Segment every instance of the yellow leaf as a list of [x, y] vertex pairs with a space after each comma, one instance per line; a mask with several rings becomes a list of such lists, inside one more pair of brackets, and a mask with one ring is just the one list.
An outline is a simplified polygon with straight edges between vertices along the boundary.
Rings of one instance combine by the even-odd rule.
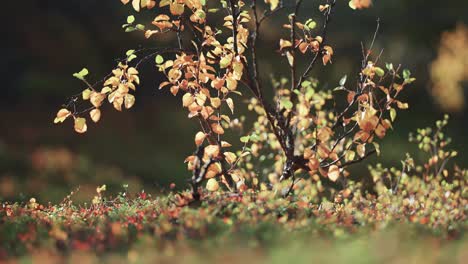
[[74, 128], [77, 133], [85, 133], [87, 131], [87, 127], [86, 120], [85, 118], [76, 118], [75, 121]]
[[338, 166], [334, 165], [333, 165], [329, 167], [328, 173], [328, 177], [331, 181], [336, 182], [340, 175], [340, 170]]
[[287, 53], [286, 51], [286, 55], [288, 60], [289, 65], [292, 66], [294, 65], [294, 57], [289, 51]]
[[361, 158], [365, 156], [366, 152], [365, 148], [365, 144], [359, 144], [356, 148], [356, 150], [358, 154]]
[[220, 107], [221, 106], [221, 102], [220, 98], [216, 97], [214, 98], [210, 98], [211, 105], [216, 109]]
[[280, 39], [280, 50], [287, 48], [288, 48], [292, 47], [292, 43], [290, 41], [282, 39]]
[[212, 179], [209, 179], [206, 185], [206, 189], [209, 191], [214, 192], [218, 190], [219, 188], [219, 184], [215, 179], [211, 178]]
[[229, 147], [233, 146], [231, 144], [225, 141], [223, 141], [222, 140], [221, 145], [223, 148]]
[[234, 113], [234, 104], [232, 98], [228, 98], [227, 97], [226, 102], [232, 113], [233, 115]]
[[97, 123], [100, 119], [101, 117], [101, 113], [100, 109], [97, 109], [97, 108], [90, 111], [90, 116], [93, 122]]
[[210, 145], [206, 147], [204, 151], [206, 156], [211, 157], [215, 157], [219, 156], [220, 150], [219, 146], [217, 145]]
[[59, 110], [54, 121], [55, 125], [57, 123], [61, 123], [68, 118], [71, 114], [71, 112], [67, 109], [64, 108]]
[[183, 107], [187, 107], [191, 105], [195, 100], [195, 99], [192, 94], [188, 93], [184, 94], [184, 95], [182, 99]]
[[184, 12], [184, 4], [181, 4], [174, 2], [170, 4], [170, 10], [171, 14], [176, 15], [182, 15]]
[[226, 162], [230, 163], [228, 164], [232, 164], [236, 161], [236, 157], [237, 158], [235, 154], [231, 152], [224, 152], [224, 154]]
[[102, 94], [97, 92], [92, 92], [90, 96], [90, 101], [93, 106], [97, 108], [99, 108], [102, 104], [103, 100], [105, 99], [105, 95]]
[[132, 5], [135, 11], [139, 12], [140, 10], [140, 0], [132, 0]]
[[122, 104], [124, 103], [124, 99], [121, 97], [115, 97], [114, 102], [113, 100], [113, 105], [116, 110], [121, 111], [122, 111]]
[[205, 133], [200, 131], [201, 132], [198, 132], [195, 136], [195, 143], [198, 147], [199, 146], [202, 144], [206, 137], [206, 134]]
[[106, 94], [112, 91], [112, 88], [108, 87], [104, 87], [101, 91], [101, 94]]
[[90, 98], [90, 97], [92, 90], [88, 89], [87, 89], [82, 92], [82, 96], [83, 100], [89, 100]]
[[125, 97], [125, 108], [129, 109], [133, 106], [135, 102], [135, 98], [134, 96], [130, 94], [126, 94]]

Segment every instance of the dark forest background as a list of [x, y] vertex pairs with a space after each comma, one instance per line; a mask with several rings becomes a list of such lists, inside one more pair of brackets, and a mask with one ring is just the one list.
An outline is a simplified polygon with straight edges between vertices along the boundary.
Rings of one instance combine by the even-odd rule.
[[[81, 92], [82, 84], [71, 75], [86, 66], [90, 71], [89, 80], [99, 80], [114, 67], [116, 59], [122, 57], [128, 49], [166, 45], [170, 40], [146, 40], [141, 33], [124, 33], [121, 26], [132, 11], [130, 6], [124, 6], [117, 0], [26, 0], [3, 3], [0, 71], [3, 78], [0, 99], [0, 199], [25, 199], [32, 196], [53, 201], [59, 200], [72, 190], [80, 187], [79, 197], [89, 199], [97, 185], [106, 184], [118, 192], [123, 184], [129, 184], [130, 189], [155, 191], [168, 188], [169, 183], [175, 182], [179, 188], [184, 188], [187, 172], [182, 160], [193, 151], [193, 134], [198, 128], [196, 123], [187, 119], [179, 98], [174, 98], [169, 92], [157, 90], [160, 79], [152, 65], [148, 64], [143, 70], [143, 83], [138, 92], [136, 108], [120, 113], [106, 107], [99, 125], [90, 125], [88, 134], [79, 135], [74, 132], [71, 123], [59, 126], [52, 123], [57, 110], [68, 96]], [[400, 113], [394, 130], [382, 143], [383, 156], [368, 161], [374, 165], [377, 161], [397, 167], [407, 152], [417, 153], [416, 148], [407, 143], [408, 133], [420, 127], [430, 126], [444, 114], [437, 106], [430, 95], [429, 64], [435, 59], [442, 32], [452, 30], [460, 23], [468, 24], [468, 0], [441, 1], [435, 0], [400, 0], [374, 1], [374, 5], [370, 10], [354, 11], [347, 7], [348, 1], [340, 0], [330, 26], [329, 39], [335, 50], [333, 65], [325, 67], [316, 67], [314, 73], [324, 89], [334, 88], [343, 75], [347, 74], [351, 79], [357, 73], [361, 56], [361, 41], [368, 45], [376, 26], [376, 19], [380, 18], [381, 28], [376, 44], [376, 50], [384, 49], [382, 60], [401, 64], [410, 70], [418, 80], [404, 93], [411, 109]], [[278, 43], [272, 41], [276, 36], [287, 33], [280, 24], [268, 26], [261, 44], [262, 68], [268, 73], [261, 77], [268, 80], [270, 74], [280, 75], [287, 61], [274, 56]], [[463, 152], [456, 161], [461, 165], [467, 165], [463, 151], [468, 147], [468, 111], [453, 112], [448, 132], [453, 138], [453, 147]], [[311, 17], [321, 22], [317, 7], [319, 1], [306, 1], [307, 5], [301, 11], [301, 17]], [[154, 15], [147, 11], [136, 15], [138, 21], [149, 22]], [[366, 165], [355, 168], [355, 173], [367, 173]], [[465, 85], [465, 98], [468, 93]]]

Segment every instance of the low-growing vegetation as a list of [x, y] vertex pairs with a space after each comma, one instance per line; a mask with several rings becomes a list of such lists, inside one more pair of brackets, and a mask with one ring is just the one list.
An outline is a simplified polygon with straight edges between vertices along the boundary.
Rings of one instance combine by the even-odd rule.
[[[423, 128], [415, 135], [410, 135], [410, 141], [417, 141], [422, 151], [427, 151], [429, 159], [425, 164], [416, 164], [408, 154], [400, 168], [384, 168], [380, 165], [370, 167], [371, 187], [350, 180], [340, 189], [326, 188], [312, 179], [302, 179], [294, 185], [291, 195], [284, 197], [280, 191], [289, 188], [289, 184], [279, 183], [272, 188], [249, 189], [236, 193], [221, 191], [203, 191], [199, 201], [193, 199], [191, 190], [154, 197], [144, 192], [129, 194], [123, 185], [122, 192], [115, 197], [106, 197], [106, 185], [97, 188], [95, 197], [87, 204], [74, 204], [72, 193], [58, 205], [42, 204], [33, 198], [26, 204], [12, 204], [4, 203], [0, 209], [0, 254], [1, 258], [28, 256], [24, 258], [41, 261], [53, 256], [56, 261], [85, 259], [91, 261], [151, 263], [156, 260], [181, 262], [229, 259], [234, 262], [253, 258], [259, 262], [278, 261], [292, 257], [304, 262], [336, 259], [342, 262], [408, 262], [422, 263], [426, 261], [450, 263], [463, 263], [468, 245], [464, 235], [466, 231], [467, 189], [468, 172], [457, 167], [448, 170], [446, 160], [455, 155], [453, 151], [444, 151], [448, 140], [443, 136], [442, 128], [446, 124], [446, 120], [436, 122], [439, 129]], [[438, 152], [438, 156], [430, 156], [435, 147]], [[342, 252], [335, 256], [333, 252]]]

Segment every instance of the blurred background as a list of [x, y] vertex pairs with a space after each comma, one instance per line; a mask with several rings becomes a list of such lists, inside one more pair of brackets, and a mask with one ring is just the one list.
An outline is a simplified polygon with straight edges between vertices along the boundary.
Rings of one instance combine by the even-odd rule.
[[[96, 186], [106, 184], [112, 191], [121, 191], [124, 183], [133, 191], [157, 192], [166, 189], [172, 181], [180, 188], [186, 188], [185, 180], [189, 175], [183, 161], [193, 150], [193, 135], [198, 129], [197, 123], [187, 119], [179, 98], [174, 98], [168, 91], [157, 90], [160, 79], [151, 63], [142, 69], [143, 82], [137, 94], [137, 104], [132, 110], [119, 113], [109, 107], [104, 107], [103, 117], [98, 125], [90, 125], [85, 135], [76, 134], [70, 121], [61, 126], [52, 124], [56, 113], [68, 96], [81, 92], [83, 85], [71, 75], [86, 66], [90, 71], [89, 81], [97, 81], [107, 74], [128, 49], [169, 45], [171, 39], [147, 40], [138, 32], [124, 33], [121, 26], [132, 11], [130, 6], [124, 6], [117, 0], [27, 0], [19, 2], [8, 1], [3, 13], [6, 23], [2, 27], [2, 57], [0, 70], [5, 79], [2, 84], [0, 100], [0, 200], [20, 200], [35, 197], [43, 201], [59, 201], [73, 190], [80, 189], [75, 198], [89, 201], [94, 194]], [[463, 152], [455, 162], [462, 166], [468, 165], [463, 151], [468, 147], [468, 113], [465, 106], [468, 95], [468, 32], [463, 25], [468, 24], [468, 1], [407, 0], [376, 1], [369, 10], [357, 11], [349, 9], [347, 0], [338, 0], [337, 8], [330, 25], [329, 43], [336, 50], [332, 66], [314, 68], [313, 75], [319, 79], [324, 89], [335, 88], [343, 75], [355, 76], [359, 69], [362, 42], [369, 44], [376, 26], [376, 20], [380, 17], [381, 29], [376, 44], [376, 51], [384, 50], [382, 61], [400, 63], [411, 71], [418, 80], [404, 93], [411, 109], [399, 113], [395, 129], [382, 143], [383, 155], [368, 161], [372, 164], [379, 162], [398, 167], [406, 152], [417, 153], [416, 148], [407, 143], [408, 133], [420, 127], [430, 126], [445, 113], [452, 114], [448, 132], [453, 138], [452, 147]], [[280, 25], [287, 21], [284, 15], [276, 24], [267, 25], [261, 44], [261, 64], [264, 71], [263, 79], [268, 80], [270, 74], [282, 75], [281, 65], [286, 66], [286, 60], [275, 56], [279, 36], [288, 34]], [[307, 1], [301, 11], [301, 19], [314, 18], [320, 25], [321, 17], [317, 9], [318, 1]], [[158, 9], [135, 14], [138, 23], [148, 24]], [[355, 168], [360, 173], [367, 173], [366, 165]], [[239, 101], [237, 108], [244, 106]]]

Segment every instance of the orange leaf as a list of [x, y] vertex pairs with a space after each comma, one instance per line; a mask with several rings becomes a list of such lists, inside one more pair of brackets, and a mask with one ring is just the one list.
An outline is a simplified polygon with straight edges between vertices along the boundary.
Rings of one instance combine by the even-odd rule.
[[213, 131], [215, 133], [219, 135], [220, 135], [224, 134], [224, 130], [220, 124], [218, 123], [213, 123], [212, 125], [211, 123], [211, 128]]
[[64, 108], [59, 110], [54, 121], [54, 123], [61, 123], [67, 118], [71, 115], [71, 112], [67, 109]]

